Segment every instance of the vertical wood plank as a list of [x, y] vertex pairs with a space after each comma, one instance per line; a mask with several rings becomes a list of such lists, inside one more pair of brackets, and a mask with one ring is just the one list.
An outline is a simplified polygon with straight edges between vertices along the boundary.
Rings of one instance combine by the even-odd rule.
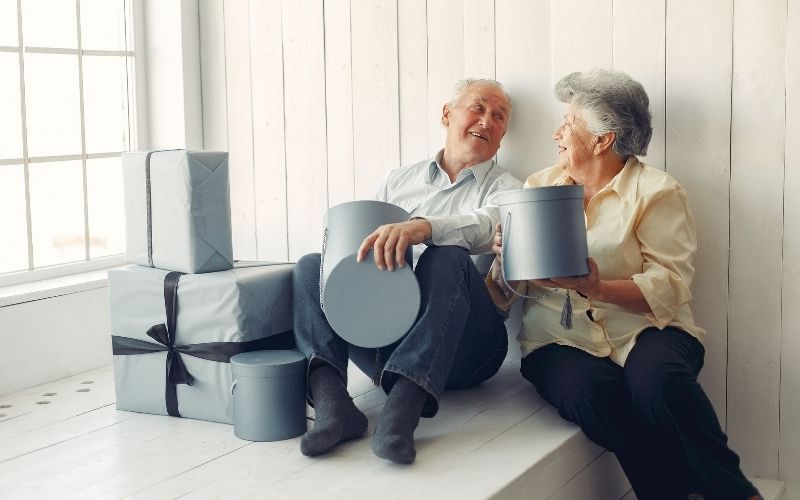
[[464, 36], [463, 29], [464, 7], [463, 0], [430, 0], [427, 4], [428, 62], [428, 153], [432, 156], [444, 146], [445, 130], [441, 123], [443, 105], [450, 100], [454, 84], [465, 77], [464, 56]]
[[550, 2], [546, 0], [496, 0], [496, 76], [509, 92], [514, 108], [507, 133], [498, 153], [498, 162], [523, 181], [532, 173], [553, 164], [556, 158], [556, 150], [552, 136], [561, 114], [560, 107], [553, 94], [553, 78], [550, 65], [551, 39], [550, 24]]
[[399, 127], [398, 60], [397, 19], [397, 0], [352, 0], [354, 12], [359, 13], [351, 19], [353, 44], [353, 158], [356, 198], [370, 197], [378, 184], [388, 171], [400, 165]]
[[200, 0], [199, 6], [200, 42], [202, 97], [203, 147], [206, 149], [228, 151], [227, 129], [227, 110], [225, 48], [225, 32], [223, 3], [215, 0]]
[[281, 0], [249, 0], [249, 27], [252, 92], [253, 159], [256, 232], [258, 259], [269, 261], [284, 261], [288, 259], [286, 207], [287, 202], [284, 121], [283, 70], [281, 11]]
[[232, 222], [234, 259], [255, 260], [258, 255], [256, 237], [255, 199], [254, 194], [252, 106], [252, 81], [250, 69], [249, 10], [248, 0], [224, 0], [224, 12], [226, 67], [227, 119]]
[[780, 413], [779, 478], [787, 480], [787, 489], [791, 498], [800, 495], [800, 426], [796, 425], [800, 418], [800, 351], [800, 338], [797, 334], [796, 309], [800, 299], [800, 241], [800, 233], [797, 222], [800, 218], [800, 145], [797, 139], [800, 135], [800, 0], [788, 0], [786, 72], [786, 102], [785, 163], [784, 167], [785, 179], [783, 198], [784, 202], [783, 224], [782, 331], [780, 397]]
[[554, 43], [551, 55], [553, 72], [556, 80], [569, 73], [576, 71], [584, 71], [597, 67], [609, 69], [612, 65], [612, 0], [599, 0], [591, 2], [580, 0], [552, 0], [551, 5], [551, 31]]
[[426, 0], [400, 0], [398, 4], [398, 34], [400, 133], [400, 161], [402, 165], [409, 165], [422, 160], [428, 155], [428, 132], [429, 128], [428, 95], [427, 11]]
[[[700, 3], [684, 0], [675, 0], [667, 3], [666, 41], [666, 144], [666, 168], [687, 190], [696, 221], [699, 249], [695, 261], [696, 272], [692, 288], [694, 298], [691, 304], [698, 324], [707, 330], [705, 365], [700, 379], [724, 427], [726, 416], [725, 412], [728, 276], [728, 253], [729, 247], [728, 210], [730, 171], [730, 93], [732, 21], [732, 3], [728, 0], [717, 0]], [[717, 22], [707, 23], [712, 17]]]
[[283, 2], [282, 16], [284, 61], [288, 61], [284, 68], [286, 160], [287, 164], [287, 200], [289, 259], [294, 260], [307, 253], [321, 250], [322, 238], [322, 218], [327, 207], [326, 119], [323, 7], [320, 0], [299, 2], [293, 1]]
[[330, 206], [349, 201], [354, 200], [353, 123], [353, 99], [351, 49], [351, 0], [327, 0], [324, 4], [325, 42], [325, 61], [327, 140], [328, 156], [327, 166], [329, 202]]
[[647, 155], [641, 158], [645, 163], [664, 170], [665, 162], [664, 152], [665, 148], [665, 43], [666, 0], [613, 0], [613, 67], [629, 74], [643, 85], [650, 99], [653, 133]]
[[494, 0], [464, 0], [464, 73], [465, 77], [490, 78], [495, 78], [495, 9]]
[[783, 189], [785, 122], [785, 64], [786, 0], [736, 0], [733, 21], [733, 62], [731, 144], [730, 234], [730, 256], [728, 322], [729, 326], [728, 363], [733, 369], [728, 371], [728, 433], [731, 445], [742, 452], [742, 469], [756, 476], [773, 478], [778, 476], [781, 315], [781, 287], [772, 284], [779, 284], [782, 276]]

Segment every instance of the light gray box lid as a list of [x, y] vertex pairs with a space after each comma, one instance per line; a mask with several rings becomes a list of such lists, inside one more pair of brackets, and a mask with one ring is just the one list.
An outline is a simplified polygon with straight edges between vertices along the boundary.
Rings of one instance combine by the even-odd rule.
[[333, 330], [343, 339], [349, 343], [360, 347], [375, 348], [392, 344], [404, 336], [415, 323], [420, 307], [421, 297], [418, 282], [410, 264], [393, 271], [379, 270], [374, 263], [372, 249], [361, 263], [357, 262], [355, 254], [350, 255], [340, 261], [331, 273], [324, 290], [325, 315]]
[[231, 369], [234, 376], [261, 378], [281, 377], [303, 372], [306, 364], [306, 357], [297, 350], [263, 350], [237, 354], [230, 359]]
[[514, 203], [535, 202], [541, 201], [558, 200], [577, 198], [583, 198], [584, 189], [583, 185], [563, 185], [553, 186], [531, 187], [501, 192], [497, 195], [496, 200], [498, 205], [506, 205]]

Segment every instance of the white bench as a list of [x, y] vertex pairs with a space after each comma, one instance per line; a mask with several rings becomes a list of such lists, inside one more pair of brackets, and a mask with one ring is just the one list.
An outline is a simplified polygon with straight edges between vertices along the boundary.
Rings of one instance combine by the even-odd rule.
[[[561, 499], [634, 499], [614, 456], [588, 441], [577, 427], [562, 420], [519, 373], [519, 354], [514, 341], [500, 373], [475, 389], [446, 392], [438, 416], [422, 420], [416, 432], [417, 460], [407, 467], [376, 458], [370, 449], [370, 436], [341, 445], [324, 457], [310, 458], [300, 455], [298, 438], [270, 443], [253, 443], [235, 438], [229, 425], [201, 421], [117, 411], [114, 406], [113, 377], [111, 366], [0, 398], [0, 498], [140, 498], [144, 499], [175, 498], [336, 498], [351, 499], [432, 498], [484, 499], [490, 498]], [[357, 403], [369, 416], [371, 434], [385, 398], [382, 391], [373, 387], [367, 378], [354, 368], [350, 387]], [[779, 499], [783, 493], [783, 482], [758, 483], [766, 498]]]
[[[532, 386], [519, 375], [515, 345], [498, 375], [475, 389], [446, 392], [439, 414], [434, 419], [423, 419], [416, 433], [418, 456], [413, 466], [400, 466], [375, 457], [370, 448], [370, 436], [341, 445], [325, 457], [307, 458], [299, 453], [299, 438], [271, 443], [252, 443], [234, 438], [231, 425], [118, 411], [114, 408], [113, 375], [110, 366], [0, 398], [0, 442], [0, 498], [56, 497], [97, 498], [173, 498], [186, 494], [199, 498], [241, 497], [296, 498], [581, 498], [620, 499], [629, 488], [613, 457], [585, 439], [576, 427], [563, 421], [552, 408], [541, 400]], [[358, 404], [369, 416], [371, 433], [386, 396], [354, 368], [350, 387]]]

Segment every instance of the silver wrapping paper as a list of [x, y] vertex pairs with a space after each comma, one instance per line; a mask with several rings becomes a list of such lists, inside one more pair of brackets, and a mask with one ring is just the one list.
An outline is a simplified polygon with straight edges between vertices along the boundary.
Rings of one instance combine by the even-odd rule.
[[[203, 273], [231, 269], [233, 265], [228, 166], [227, 152], [174, 150], [154, 152], [150, 158], [150, 179], [147, 183], [145, 164], [148, 151], [125, 152], [122, 157], [126, 221], [127, 258], [130, 263], [189, 273]], [[150, 243], [148, 243], [147, 187], [149, 183], [150, 195]], [[148, 247], [153, 255], [148, 259]]]
[[[213, 342], [246, 342], [292, 330], [292, 311], [291, 278], [293, 263], [236, 268], [228, 271], [181, 276], [178, 288], [178, 307], [175, 346]], [[127, 266], [108, 271], [112, 335], [156, 343], [146, 333], [150, 326], [166, 322], [163, 285], [167, 271], [141, 266]], [[167, 352], [113, 356], [117, 409], [164, 415], [168, 414], [165, 399]], [[195, 380], [194, 385], [177, 385], [178, 408], [182, 417], [232, 423], [231, 371], [229, 363], [217, 362], [182, 354], [181, 358]]]

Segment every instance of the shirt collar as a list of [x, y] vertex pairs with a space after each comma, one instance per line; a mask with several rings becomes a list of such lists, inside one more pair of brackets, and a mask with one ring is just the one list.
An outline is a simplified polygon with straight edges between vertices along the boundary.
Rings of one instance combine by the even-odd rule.
[[[490, 159], [486, 161], [472, 166], [462, 171], [456, 179], [463, 178], [463, 174], [465, 171], [468, 175], [470, 172], [478, 184], [481, 185], [486, 177], [489, 171], [494, 165], [494, 159]], [[432, 182], [441, 166], [444, 150], [442, 149], [432, 158], [429, 164], [429, 182]]]
[[622, 169], [608, 184], [608, 189], [614, 190], [624, 200], [629, 203], [635, 202], [638, 184], [638, 178], [642, 168], [642, 165], [636, 156], [631, 155], [626, 162]]
[[[622, 169], [603, 189], [603, 191], [610, 190], [614, 191], [625, 201], [631, 203], [635, 201], [638, 184], [638, 178], [641, 171], [642, 165], [636, 156], [632, 155], [628, 159]], [[556, 180], [554, 185], [570, 185], [575, 184], [574, 180], [564, 171]]]

